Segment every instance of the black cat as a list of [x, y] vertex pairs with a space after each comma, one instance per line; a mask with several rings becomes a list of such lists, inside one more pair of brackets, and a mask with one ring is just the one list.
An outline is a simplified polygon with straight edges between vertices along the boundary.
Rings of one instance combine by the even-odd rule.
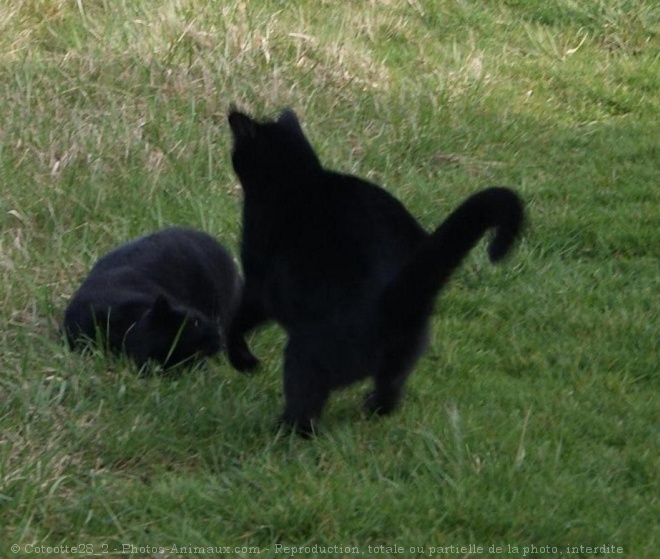
[[245, 278], [242, 301], [229, 334], [228, 350], [231, 363], [239, 370], [249, 370], [259, 363], [245, 344], [244, 334], [266, 320], [276, 320], [288, 333], [284, 370], [285, 409], [282, 421], [302, 434], [311, 434], [330, 391], [371, 375], [375, 389], [367, 396], [367, 409], [383, 414], [391, 412], [399, 400], [405, 380], [427, 345], [427, 329], [436, 296], [458, 265], [488, 229], [495, 228], [495, 235], [489, 247], [490, 260], [496, 262], [505, 256], [520, 233], [523, 222], [523, 206], [518, 196], [508, 188], [492, 187], [470, 196], [431, 234], [426, 233], [398, 200], [376, 185], [355, 177], [323, 169], [292, 110], [285, 110], [275, 121], [259, 122], [233, 109], [227, 118], [233, 135], [232, 163], [244, 190], [243, 227], [241, 254]]
[[114, 353], [126, 352], [140, 367], [152, 361], [166, 368], [185, 363], [189, 364], [218, 352], [225, 344], [226, 332], [240, 299], [242, 281], [231, 256], [214, 238], [203, 232], [185, 228], [171, 227], [132, 241], [121, 246], [100, 258], [71, 300], [65, 312], [63, 328], [71, 348], [79, 348], [96, 341]]

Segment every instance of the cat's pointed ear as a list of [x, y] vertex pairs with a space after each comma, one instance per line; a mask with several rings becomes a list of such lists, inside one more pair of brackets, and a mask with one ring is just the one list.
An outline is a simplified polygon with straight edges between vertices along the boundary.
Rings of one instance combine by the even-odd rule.
[[278, 117], [276, 121], [279, 124], [284, 126], [300, 135], [305, 136], [297, 116], [295, 112], [292, 109], [288, 108], [282, 111]]
[[172, 307], [170, 301], [164, 294], [158, 295], [153, 304], [151, 309], [150, 314], [152, 318], [162, 318], [168, 316], [172, 313]]
[[235, 140], [238, 141], [242, 139], [252, 139], [256, 136], [257, 128], [257, 124], [248, 116], [232, 107], [228, 115], [228, 122], [232, 131]]

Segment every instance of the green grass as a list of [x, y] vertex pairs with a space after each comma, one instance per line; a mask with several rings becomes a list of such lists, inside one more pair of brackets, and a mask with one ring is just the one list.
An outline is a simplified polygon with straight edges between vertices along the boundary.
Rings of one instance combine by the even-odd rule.
[[[0, 0], [0, 503], [0, 556], [74, 557], [72, 550], [40, 548], [89, 544], [95, 552], [119, 550], [126, 557], [211, 556], [194, 549], [186, 555], [153, 548], [227, 546], [234, 556], [288, 556], [279, 546], [341, 546], [304, 552], [303, 557], [353, 557], [351, 545], [367, 556], [404, 556], [384, 547], [423, 548], [426, 556], [467, 557], [453, 546], [482, 546], [481, 557], [553, 557], [584, 545], [571, 556], [655, 557], [660, 546], [659, 344], [660, 242], [660, 10], [651, 0], [576, 0], [474, 2], [441, 0], [255, 2]], [[333, 396], [314, 441], [274, 434], [273, 426], [281, 407], [282, 332], [273, 326], [253, 336], [251, 344], [264, 363], [258, 376], [239, 376], [221, 356], [202, 371], [176, 379], [141, 379], [127, 362], [68, 353], [57, 336], [57, 324], [67, 301], [96, 258], [120, 242], [171, 223], [206, 229], [235, 251], [240, 231], [240, 191], [230, 166], [226, 112], [231, 101], [262, 117], [293, 106], [326, 165], [376, 180], [401, 199], [428, 229], [434, 227], [468, 194], [489, 183], [514, 186], [527, 201], [530, 227], [514, 258], [495, 269], [477, 249], [438, 302], [430, 348], [412, 376], [406, 400], [397, 415], [381, 420], [367, 420], [359, 408], [364, 385]], [[605, 545], [624, 549], [604, 554], [585, 548]]]

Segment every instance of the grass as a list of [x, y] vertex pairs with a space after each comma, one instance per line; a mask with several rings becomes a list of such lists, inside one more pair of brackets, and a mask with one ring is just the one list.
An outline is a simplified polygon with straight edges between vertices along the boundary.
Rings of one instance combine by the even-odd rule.
[[[126, 557], [210, 556], [198, 547], [217, 546], [235, 556], [291, 556], [283, 546], [311, 546], [299, 556], [318, 557], [395, 556], [399, 545], [411, 556], [597, 556], [654, 557], [660, 544], [658, 360], [659, 337], [660, 139], [660, 12], [653, 1], [473, 1], [255, 2], [0, 0], [0, 325], [0, 554], [7, 557], [63, 557], [83, 543], [93, 552], [117, 551]], [[477, 249], [438, 303], [430, 349], [411, 378], [408, 396], [395, 417], [370, 422], [358, 409], [364, 385], [335, 395], [324, 416], [320, 435], [311, 442], [274, 434], [273, 425], [281, 406], [282, 332], [273, 326], [253, 336], [252, 346], [264, 363], [259, 376], [242, 377], [221, 357], [204, 370], [178, 379], [139, 379], [128, 362], [68, 353], [57, 336], [57, 323], [68, 299], [96, 258], [126, 239], [172, 223], [207, 229], [234, 251], [239, 237], [240, 190], [229, 164], [229, 134], [224, 118], [230, 102], [267, 117], [285, 105], [295, 108], [326, 165], [379, 181], [404, 202], [426, 227], [432, 228], [469, 193], [487, 184], [509, 184], [527, 200], [531, 225], [518, 251], [507, 264], [493, 269]]]

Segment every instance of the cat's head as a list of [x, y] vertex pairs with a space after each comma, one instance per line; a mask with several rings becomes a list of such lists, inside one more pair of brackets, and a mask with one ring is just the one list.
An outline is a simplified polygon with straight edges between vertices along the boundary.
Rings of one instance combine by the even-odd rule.
[[320, 164], [312, 147], [307, 139], [293, 110], [287, 108], [275, 120], [257, 121], [244, 113], [232, 108], [229, 113], [228, 120], [233, 135], [232, 164], [244, 188], [267, 186], [273, 181], [294, 180], [298, 176], [307, 176], [312, 172], [320, 169]]
[[151, 307], [133, 326], [126, 335], [125, 350], [137, 363], [140, 367], [152, 361], [166, 368], [182, 365], [192, 364], [219, 351], [222, 346], [222, 337], [217, 324], [194, 310], [180, 307], [174, 304], [164, 295], [159, 295]]

